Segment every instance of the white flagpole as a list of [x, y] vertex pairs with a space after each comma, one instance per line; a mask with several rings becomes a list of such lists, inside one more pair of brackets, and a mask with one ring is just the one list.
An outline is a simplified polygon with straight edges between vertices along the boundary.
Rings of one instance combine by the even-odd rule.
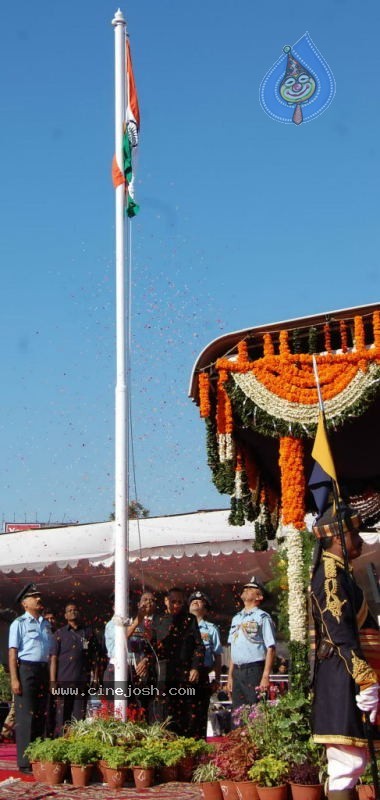
[[[115, 579], [115, 682], [116, 688], [127, 687], [127, 651], [125, 635], [125, 626], [128, 615], [128, 556], [129, 542], [128, 519], [128, 425], [129, 408], [127, 378], [126, 349], [127, 335], [126, 312], [128, 308], [125, 298], [126, 292], [125, 267], [125, 186], [122, 184], [116, 188], [115, 215], [116, 247], [116, 376], [115, 399]], [[122, 12], [119, 8], [112, 21], [115, 32], [115, 153], [118, 166], [123, 174], [123, 139], [126, 109], [125, 85], [126, 81], [126, 50], [125, 43], [126, 23]], [[115, 695], [114, 706], [116, 714], [126, 720], [127, 701]]]

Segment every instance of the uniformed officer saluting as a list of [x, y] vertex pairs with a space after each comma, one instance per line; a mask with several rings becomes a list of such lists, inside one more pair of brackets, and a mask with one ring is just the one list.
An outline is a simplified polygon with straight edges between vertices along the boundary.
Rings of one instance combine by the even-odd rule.
[[264, 587], [254, 576], [250, 581], [244, 585], [241, 597], [245, 608], [233, 617], [228, 640], [231, 646], [231, 658], [228, 678], [227, 689], [232, 695], [232, 705], [233, 709], [245, 704], [251, 705], [257, 702], [256, 686], [264, 692], [269, 688], [269, 676], [273, 665], [275, 654], [275, 631], [273, 621], [268, 613], [259, 608], [264, 598]]
[[35, 584], [28, 584], [17, 596], [16, 601], [21, 603], [25, 612], [11, 623], [9, 634], [9, 666], [12, 690], [15, 702], [15, 725], [18, 767], [21, 772], [31, 772], [29, 760], [24, 754], [25, 749], [31, 741], [43, 735], [46, 718], [46, 709], [49, 687], [48, 661], [52, 638], [49, 622], [42, 617], [43, 605], [41, 599], [40, 592]]

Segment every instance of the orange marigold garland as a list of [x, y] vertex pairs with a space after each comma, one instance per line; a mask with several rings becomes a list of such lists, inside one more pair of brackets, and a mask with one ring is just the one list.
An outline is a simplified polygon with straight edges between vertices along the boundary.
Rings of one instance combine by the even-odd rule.
[[354, 321], [354, 326], [355, 348], [357, 352], [365, 350], [365, 332], [363, 320], [362, 316], [355, 316]]
[[330, 326], [328, 322], [326, 322], [324, 326], [324, 337], [325, 349], [327, 352], [331, 352], [332, 347], [331, 346], [331, 333]]
[[279, 337], [280, 351], [280, 356], [290, 355], [289, 339], [287, 330], [281, 330], [280, 333]]
[[208, 373], [203, 372], [199, 376], [199, 385], [200, 407], [200, 416], [203, 418], [208, 418], [211, 413], [210, 390], [210, 379]]
[[373, 315], [373, 332], [375, 348], [380, 350], [380, 312], [376, 311]]
[[239, 365], [249, 363], [248, 348], [246, 340], [243, 340], [238, 343], [238, 359]]
[[263, 337], [263, 348], [264, 356], [269, 356], [274, 355], [275, 351], [273, 342], [272, 337], [270, 333], [265, 333]]
[[299, 530], [304, 529], [305, 525], [304, 519], [305, 515], [305, 486], [304, 463], [304, 449], [302, 440], [289, 437], [280, 437], [280, 453], [279, 462], [281, 474], [282, 516], [282, 521], [284, 525], [292, 525]]
[[347, 327], [346, 320], [342, 319], [339, 324], [340, 324], [340, 328], [341, 348], [343, 353], [346, 353], [348, 348], [348, 344]]

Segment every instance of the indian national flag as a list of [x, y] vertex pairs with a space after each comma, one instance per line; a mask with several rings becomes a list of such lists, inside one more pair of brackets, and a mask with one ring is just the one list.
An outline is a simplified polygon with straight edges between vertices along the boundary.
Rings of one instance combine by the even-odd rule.
[[112, 166], [112, 176], [114, 187], [125, 184], [126, 200], [126, 213], [130, 218], [135, 216], [139, 210], [139, 206], [134, 199], [134, 170], [136, 159], [138, 140], [138, 136], [140, 125], [140, 114], [136, 86], [133, 71], [129, 39], [126, 38], [126, 110], [125, 129], [123, 141], [123, 163], [122, 167], [123, 171], [120, 170], [115, 156], [114, 155]]

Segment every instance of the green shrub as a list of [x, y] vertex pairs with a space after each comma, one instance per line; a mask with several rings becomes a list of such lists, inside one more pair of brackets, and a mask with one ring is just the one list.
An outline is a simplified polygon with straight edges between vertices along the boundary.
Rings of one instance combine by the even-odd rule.
[[78, 765], [84, 765], [97, 762], [101, 754], [101, 748], [90, 737], [82, 738], [67, 740], [67, 757], [71, 764]]
[[257, 760], [248, 772], [248, 777], [260, 786], [265, 786], [269, 787], [281, 785], [286, 782], [288, 768], [286, 762], [269, 755]]
[[194, 771], [192, 777], [192, 781], [196, 783], [202, 783], [218, 781], [224, 777], [220, 769], [211, 761], [204, 764], [199, 765]]
[[127, 753], [125, 748], [117, 746], [108, 746], [110, 745], [102, 747], [102, 758], [105, 763], [109, 767], [113, 769], [119, 769], [127, 766]]

